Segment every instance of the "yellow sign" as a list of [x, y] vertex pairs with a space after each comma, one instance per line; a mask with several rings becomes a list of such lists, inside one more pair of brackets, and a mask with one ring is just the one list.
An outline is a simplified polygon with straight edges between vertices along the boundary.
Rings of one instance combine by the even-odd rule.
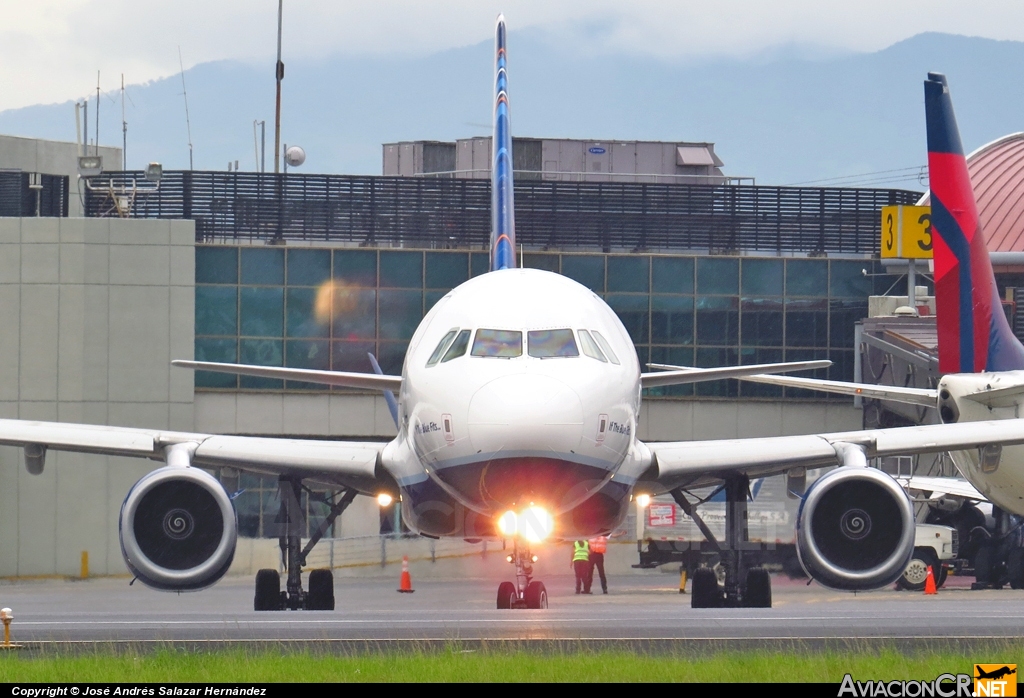
[[932, 258], [932, 231], [930, 218], [931, 212], [929, 206], [887, 206], [882, 208], [881, 223], [881, 258], [902, 258], [909, 259]]
[[1008, 697], [1017, 695], [1017, 664], [974, 664], [974, 671], [975, 688], [974, 695], [980, 697]]

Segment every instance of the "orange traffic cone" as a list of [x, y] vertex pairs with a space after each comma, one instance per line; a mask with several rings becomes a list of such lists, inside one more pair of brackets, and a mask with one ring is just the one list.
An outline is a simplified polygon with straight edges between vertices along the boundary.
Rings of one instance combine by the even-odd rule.
[[925, 584], [924, 593], [927, 595], [936, 594], [937, 590], [932, 568], [929, 564], [927, 568], [927, 574]]
[[401, 577], [400, 578], [400, 586], [397, 591], [400, 593], [413, 593], [414, 589], [412, 588], [411, 577], [408, 564], [408, 556], [403, 556]]

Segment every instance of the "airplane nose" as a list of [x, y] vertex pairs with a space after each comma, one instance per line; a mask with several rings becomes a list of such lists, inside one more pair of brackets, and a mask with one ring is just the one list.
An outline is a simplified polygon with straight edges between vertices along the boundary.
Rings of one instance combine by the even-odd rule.
[[549, 376], [522, 374], [501, 377], [486, 384], [475, 393], [470, 401], [468, 421], [470, 442], [475, 450], [482, 453], [534, 451], [550, 451], [556, 453], [567, 453], [578, 450], [582, 436], [583, 410], [579, 395], [565, 383]]

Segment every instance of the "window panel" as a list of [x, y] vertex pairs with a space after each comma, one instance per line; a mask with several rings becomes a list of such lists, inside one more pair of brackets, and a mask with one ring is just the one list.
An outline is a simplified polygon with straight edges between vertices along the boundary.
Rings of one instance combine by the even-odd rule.
[[854, 366], [855, 358], [853, 350], [831, 349], [829, 352], [829, 359], [833, 362], [832, 366], [828, 368], [828, 376], [830, 380], [845, 381], [850, 382], [854, 380]]
[[383, 290], [378, 293], [379, 303], [379, 339], [396, 339], [407, 340], [411, 338], [423, 316], [422, 312], [423, 298], [422, 292], [416, 291], [395, 291]]
[[694, 261], [692, 257], [653, 256], [651, 260], [652, 268], [652, 290], [656, 293], [667, 293], [692, 294], [694, 290]]
[[[275, 340], [267, 339], [239, 339], [239, 361], [243, 364], [278, 367], [283, 366], [283, 342], [279, 339]], [[272, 389], [279, 390], [283, 388], [283, 380], [246, 376], [240, 376], [240, 388], [245, 389]]]
[[586, 329], [580, 329], [578, 332], [580, 338], [580, 342], [583, 353], [587, 356], [597, 360], [603, 363], [608, 363], [608, 359], [604, 355], [597, 342]]
[[830, 320], [830, 346], [844, 349], [854, 347], [855, 327], [857, 322], [867, 317], [867, 304], [865, 300], [831, 300], [829, 304]]
[[287, 286], [319, 286], [329, 280], [331, 276], [331, 251], [324, 249], [305, 249], [293, 248], [287, 250]]
[[536, 358], [576, 357], [580, 355], [571, 329], [558, 329], [554, 330], [528, 331], [528, 355]]
[[280, 247], [245, 247], [240, 249], [241, 259], [241, 284], [283, 286], [285, 277], [284, 268], [285, 249]]
[[195, 288], [195, 335], [237, 335], [237, 287], [231, 286], [197, 286]]
[[432, 366], [437, 364], [440, 360], [443, 354], [447, 349], [450, 343], [458, 333], [458, 329], [452, 329], [442, 337], [426, 363], [426, 366]]
[[679, 296], [651, 295], [651, 342], [665, 344], [692, 344], [694, 340], [694, 300], [692, 296]]
[[872, 287], [871, 277], [864, 276], [864, 270], [871, 266], [869, 259], [864, 261], [831, 261], [830, 266], [830, 296], [837, 297], [867, 298], [870, 294]]
[[[332, 353], [332, 370], [350, 372], [372, 372], [372, 366], [367, 355], [376, 352], [376, 344], [372, 341], [333, 341], [331, 345]], [[347, 388], [340, 388], [347, 391]]]
[[439, 301], [449, 292], [446, 291], [428, 291], [424, 293], [425, 308], [425, 312], [429, 312], [434, 306]]
[[523, 340], [521, 331], [515, 331], [488, 329], [478, 329], [474, 338], [471, 355], [477, 357], [512, 358], [521, 356], [523, 352], [522, 348]]
[[391, 375], [401, 375], [405, 357], [408, 347], [408, 342], [389, 342], [379, 342], [379, 353], [377, 356], [378, 362], [384, 374]]
[[[784, 354], [783, 349], [770, 349], [741, 347], [740, 352], [740, 363], [744, 365], [782, 362]], [[781, 397], [784, 389], [779, 386], [769, 385], [745, 381], [739, 381], [739, 394], [744, 397]]]
[[642, 255], [619, 256], [613, 255], [607, 257], [607, 283], [609, 292], [632, 292], [647, 293], [649, 289], [649, 273], [650, 257]]
[[650, 297], [646, 295], [616, 295], [607, 295], [606, 301], [622, 322], [630, 336], [634, 344], [647, 344], [649, 340], [649, 326], [650, 322], [649, 301]]
[[251, 538], [259, 537], [260, 531], [260, 491], [251, 491], [245, 488], [233, 501], [237, 515], [238, 527], [238, 535], [242, 537]]
[[543, 270], [555, 273], [559, 272], [559, 260], [558, 255], [552, 254], [532, 254], [528, 253], [523, 255], [523, 267]]
[[467, 329], [460, 332], [454, 341], [445, 353], [441, 360], [441, 364], [465, 355], [468, 347], [471, 331]]
[[[334, 279], [348, 285], [374, 289], [377, 285], [377, 253], [373, 250], [338, 249], [334, 251]], [[416, 253], [396, 253], [409, 255], [418, 259], [420, 255]]]
[[787, 346], [796, 347], [828, 347], [828, 321], [827, 300], [786, 300], [786, 327], [785, 342]]
[[490, 258], [488, 253], [471, 253], [471, 275], [475, 277], [488, 272], [490, 269]]
[[[330, 344], [329, 340], [290, 340], [285, 343], [285, 365], [291, 368], [297, 368], [319, 370], [330, 370], [331, 366]], [[321, 391], [326, 390], [330, 387], [322, 384], [288, 380], [285, 387], [290, 390], [308, 390]]]
[[696, 341], [698, 345], [738, 345], [739, 327], [738, 298], [723, 296], [699, 296], [696, 300]]
[[284, 288], [262, 287], [243, 287], [239, 289], [240, 295], [240, 334], [246, 336], [269, 337], [283, 337], [284, 309]]
[[[196, 361], [201, 361], [223, 363], [238, 363], [237, 339], [233, 338], [228, 339], [216, 338], [196, 337], [194, 344], [195, 350], [194, 356]], [[237, 376], [225, 373], [202, 371], [196, 371], [194, 380], [195, 388], [237, 388]]]
[[735, 258], [725, 258], [703, 257], [697, 259], [697, 293], [704, 294], [737, 295], [739, 287], [739, 260]]
[[[677, 347], [651, 346], [650, 351], [650, 362], [678, 366], [694, 366], [694, 347]], [[694, 384], [684, 384], [686, 385], [664, 386], [647, 389], [646, 394], [653, 396], [693, 396]], [[651, 370], [642, 365], [641, 370], [646, 371]]]
[[783, 296], [784, 276], [784, 261], [780, 259], [753, 259], [747, 258], [742, 260], [742, 294], [769, 296]]
[[[423, 254], [419, 252], [409, 252], [387, 251], [381, 250], [380, 255], [380, 286], [386, 288], [411, 288], [420, 289], [423, 285]], [[336, 253], [335, 263], [337, 267], [338, 258]]]
[[201, 246], [195, 248], [196, 259], [195, 264], [195, 283], [200, 284], [206, 283], [213, 284], [238, 284], [238, 248], [229, 246]]
[[342, 287], [338, 287], [334, 289], [331, 313], [333, 328], [333, 338], [349, 340], [362, 339], [373, 339], [376, 335], [376, 300], [377, 292], [370, 289], [361, 289]]
[[561, 264], [561, 274], [570, 278], [598, 293], [603, 293], [605, 289], [605, 257], [594, 255], [567, 255], [562, 255]]
[[451, 289], [466, 281], [468, 277], [468, 254], [464, 253], [434, 252], [426, 252], [426, 287], [432, 289]]
[[288, 288], [286, 294], [286, 337], [328, 337], [330, 321], [332, 306], [331, 300], [332, 296], [330, 286], [322, 289], [300, 288]]
[[786, 296], [808, 296], [823, 297], [827, 295], [828, 287], [828, 261], [821, 259], [787, 259], [786, 264]]
[[[708, 347], [696, 347], [696, 366], [704, 368], [735, 366], [739, 364], [738, 348]], [[703, 382], [695, 384], [695, 393], [700, 396], [734, 397], [738, 396], [738, 380], [719, 380]]]
[[742, 345], [753, 347], [760, 346], [783, 346], [784, 310], [782, 298], [742, 298], [741, 303], [741, 332], [740, 341]]

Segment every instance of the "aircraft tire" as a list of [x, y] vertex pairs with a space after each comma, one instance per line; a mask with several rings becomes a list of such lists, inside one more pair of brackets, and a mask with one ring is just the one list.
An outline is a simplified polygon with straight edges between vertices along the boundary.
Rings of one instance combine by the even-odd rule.
[[496, 607], [500, 610], [510, 609], [514, 600], [517, 600], [517, 593], [515, 585], [507, 581], [501, 583], [498, 588], [497, 597], [497, 602]]
[[1014, 548], [1009, 551], [1007, 562], [1007, 575], [1011, 588], [1016, 589], [1020, 589], [1024, 588], [1024, 548]]
[[256, 573], [255, 584], [254, 611], [270, 611], [282, 609], [281, 600], [280, 575], [276, 569], [261, 569]]
[[755, 567], [747, 570], [746, 585], [743, 597], [743, 606], [753, 608], [772, 608], [771, 579], [768, 571], [761, 567]]
[[332, 571], [327, 569], [318, 569], [310, 572], [309, 579], [309, 586], [307, 606], [308, 610], [335, 610], [334, 583]]
[[989, 585], [994, 582], [995, 560], [995, 549], [993, 545], [983, 543], [978, 549], [975, 556], [974, 567], [976, 583]]
[[548, 609], [548, 596], [544, 583], [537, 581], [531, 581], [528, 585], [525, 591], [525, 599], [528, 609]]
[[722, 595], [715, 572], [711, 568], [702, 567], [694, 571], [692, 583], [691, 598], [691, 608], [719, 608], [722, 604]]

